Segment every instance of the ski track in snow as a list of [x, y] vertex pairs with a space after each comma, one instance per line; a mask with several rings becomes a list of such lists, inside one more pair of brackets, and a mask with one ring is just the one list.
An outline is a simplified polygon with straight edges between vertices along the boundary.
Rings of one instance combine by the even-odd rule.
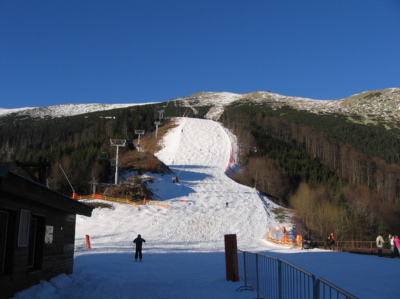
[[[153, 205], [140, 206], [136, 209], [129, 205], [113, 203], [114, 209], [94, 209], [92, 217], [77, 216], [74, 273], [70, 275], [60, 275], [48, 282], [43, 282], [17, 294], [14, 298], [203, 298], [255, 298], [255, 292], [235, 292], [243, 283], [233, 283], [225, 281], [224, 234], [237, 234], [238, 249], [262, 253], [285, 260], [313, 273], [317, 277], [322, 277], [360, 298], [390, 298], [400, 273], [398, 260], [386, 259], [370, 256], [363, 256], [320, 250], [302, 250], [278, 246], [264, 241], [268, 227], [278, 225], [271, 210], [276, 205], [259, 194], [255, 189], [238, 184], [226, 176], [225, 171], [229, 162], [232, 148], [238, 148], [230, 143], [233, 136], [217, 122], [209, 120], [177, 118], [178, 126], [169, 132], [163, 139], [164, 148], [156, 155], [173, 170], [175, 174], [163, 177], [155, 175], [154, 189], [161, 200], [169, 205], [170, 209]], [[134, 263], [132, 240], [140, 233], [145, 240], [142, 263]], [[85, 235], [90, 235], [92, 249], [85, 249]], [[171, 183], [174, 176], [179, 178], [179, 183]], [[290, 228], [291, 223], [281, 224]]]

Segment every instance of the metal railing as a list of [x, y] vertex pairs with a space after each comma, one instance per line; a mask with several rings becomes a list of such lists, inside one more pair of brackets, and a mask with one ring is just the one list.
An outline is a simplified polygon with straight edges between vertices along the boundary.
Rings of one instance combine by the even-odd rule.
[[236, 291], [251, 290], [257, 291], [257, 298], [280, 299], [339, 299], [357, 299], [357, 298], [329, 282], [321, 278], [317, 278], [312, 274], [300, 268], [285, 261], [276, 258], [270, 257], [264, 255], [237, 250], [238, 260], [238, 267], [239, 273], [236, 275], [244, 282], [244, 286], [239, 287]]
[[315, 298], [325, 299], [326, 298], [339, 298], [337, 299], [346, 298], [358, 298], [354, 296], [345, 291], [329, 282], [322, 278], [318, 278], [316, 281], [316, 289]]

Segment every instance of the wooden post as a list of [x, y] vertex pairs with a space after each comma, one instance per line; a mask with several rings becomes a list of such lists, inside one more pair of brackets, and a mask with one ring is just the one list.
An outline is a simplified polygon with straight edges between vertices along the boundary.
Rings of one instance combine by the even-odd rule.
[[232, 281], [234, 282], [239, 281], [238, 261], [237, 250], [237, 243], [236, 234], [231, 234], [227, 235], [224, 235], [225, 246], [225, 250], [226, 272], [226, 278], [228, 281]]

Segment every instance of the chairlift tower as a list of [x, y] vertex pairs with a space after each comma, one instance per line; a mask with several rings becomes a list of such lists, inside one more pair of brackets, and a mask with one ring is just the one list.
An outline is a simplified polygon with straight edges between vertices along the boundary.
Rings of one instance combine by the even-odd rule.
[[123, 147], [126, 146], [126, 140], [124, 139], [110, 139], [110, 146], [116, 146], [116, 157], [115, 164], [111, 166], [115, 166], [116, 167], [115, 176], [115, 185], [118, 185], [118, 167], [120, 166], [119, 161], [119, 147]]
[[158, 127], [160, 123], [160, 121], [155, 121], [154, 123], [156, 126], [156, 132], [155, 137], [157, 137], [158, 133]]
[[165, 110], [160, 110], [158, 111], [159, 115], [159, 119], [160, 121], [163, 117], [163, 113], [164, 115]]
[[92, 185], [92, 194], [96, 194], [96, 186], [98, 183], [98, 182], [95, 178], [94, 176], [91, 182], [87, 183]]
[[140, 136], [144, 134], [145, 132], [145, 130], [135, 130], [135, 134], [138, 135], [138, 151], [141, 151], [140, 142]]

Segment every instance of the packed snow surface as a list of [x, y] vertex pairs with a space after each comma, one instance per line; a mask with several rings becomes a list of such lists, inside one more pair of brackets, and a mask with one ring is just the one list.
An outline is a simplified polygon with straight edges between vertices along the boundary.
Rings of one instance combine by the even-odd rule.
[[[264, 241], [267, 228], [285, 225], [290, 229], [290, 223], [277, 223], [273, 211], [274, 204], [254, 189], [238, 184], [227, 177], [225, 172], [235, 157], [234, 137], [218, 123], [210, 120], [179, 118], [177, 127], [170, 131], [163, 139], [164, 148], [156, 155], [176, 173], [169, 177], [155, 176], [154, 190], [162, 202], [168, 205], [170, 209], [160, 206], [142, 205], [137, 209], [130, 205], [113, 204], [115, 209], [94, 209], [92, 217], [77, 216], [74, 273], [70, 275], [61, 275], [48, 282], [43, 282], [17, 294], [14, 298], [203, 298], [256, 298], [256, 293], [252, 291], [235, 292], [244, 282], [229, 282], [225, 280], [224, 234], [237, 234], [239, 249], [255, 252], [282, 259], [325, 279], [360, 298], [394, 298], [400, 272], [400, 259], [393, 259], [334, 252], [316, 249], [306, 250], [278, 246]], [[143, 251], [143, 262], [134, 262], [133, 240], [139, 233], [146, 241]], [[85, 235], [90, 235], [92, 249], [85, 249]], [[174, 176], [178, 176], [179, 182], [171, 183]]]

